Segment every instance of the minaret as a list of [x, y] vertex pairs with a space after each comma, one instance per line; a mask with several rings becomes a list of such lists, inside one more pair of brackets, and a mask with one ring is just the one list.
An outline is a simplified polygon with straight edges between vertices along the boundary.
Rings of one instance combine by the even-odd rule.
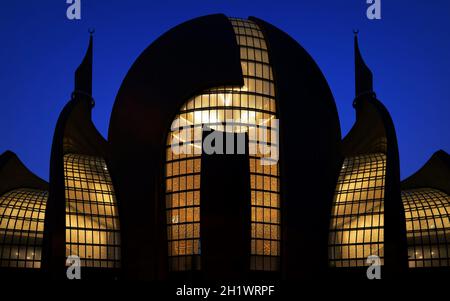
[[74, 93], [77, 94], [77, 93], [85, 95], [92, 97], [92, 73], [93, 51], [93, 31], [90, 31], [90, 36], [88, 49], [82, 62], [77, 69], [75, 73], [75, 84]]
[[371, 70], [367, 66], [364, 61], [361, 55], [358, 44], [358, 31], [354, 31], [354, 41], [355, 63], [355, 99], [362, 95], [369, 93], [373, 93], [373, 76]]

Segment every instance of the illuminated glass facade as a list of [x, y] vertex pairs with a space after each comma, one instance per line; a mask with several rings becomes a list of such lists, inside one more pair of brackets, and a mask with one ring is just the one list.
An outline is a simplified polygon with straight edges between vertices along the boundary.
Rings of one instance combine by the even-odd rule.
[[382, 153], [374, 153], [346, 158], [343, 163], [337, 185], [333, 203], [329, 242], [329, 262], [332, 267], [349, 267], [366, 266], [367, 257], [371, 255], [379, 256], [383, 264], [384, 218], [384, 196], [386, 161], [386, 155]]
[[41, 257], [44, 222], [46, 202], [48, 197], [48, 192], [39, 190], [29, 189], [18, 189], [9, 192], [0, 197], [0, 267], [19, 268], [41, 268]]
[[[276, 116], [275, 93], [272, 70], [269, 62], [267, 46], [263, 36], [257, 25], [251, 21], [236, 19], [230, 19], [233, 26], [240, 52], [241, 63], [244, 79], [244, 87], [225, 86], [209, 89], [187, 101], [181, 109], [172, 126], [172, 130], [168, 137], [166, 159], [166, 215], [168, 227], [168, 249], [170, 260], [170, 269], [174, 271], [200, 269], [199, 257], [201, 253], [200, 238], [200, 180], [203, 126], [216, 130], [239, 133], [247, 132], [249, 136], [251, 198], [251, 234], [251, 270], [275, 271], [279, 269], [280, 229], [279, 169], [277, 163], [269, 158], [278, 152], [278, 145], [274, 138], [277, 134], [277, 126], [271, 122]], [[174, 152], [172, 146], [184, 147], [183, 153]]]
[[80, 257], [82, 267], [115, 268], [120, 267], [120, 228], [118, 216], [117, 204], [113, 187], [106, 163], [103, 159], [98, 157], [74, 154], [65, 154], [64, 159], [65, 191], [66, 201], [66, 256], [75, 255]]
[[402, 199], [405, 211], [408, 246], [409, 267], [412, 268], [450, 266], [450, 197], [445, 193], [434, 189], [427, 188], [402, 191]]

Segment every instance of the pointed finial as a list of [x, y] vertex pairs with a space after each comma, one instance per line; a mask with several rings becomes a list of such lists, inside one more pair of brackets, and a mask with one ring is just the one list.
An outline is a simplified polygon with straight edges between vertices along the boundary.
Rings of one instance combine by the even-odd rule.
[[94, 31], [93, 30], [89, 30], [90, 35], [88, 48], [86, 52], [85, 56], [83, 60], [77, 69], [75, 73], [75, 92], [86, 94], [90, 96], [92, 95], [92, 71], [93, 49], [93, 37], [92, 35]]
[[356, 37], [359, 33], [359, 29], [353, 29], [353, 32]]
[[373, 93], [373, 76], [371, 70], [368, 68], [361, 55], [358, 43], [358, 36], [359, 30], [353, 30], [354, 35], [355, 33], [354, 40], [355, 64], [355, 97], [359, 96], [366, 93]]
[[89, 28], [88, 31], [91, 37], [95, 32], [95, 28]]

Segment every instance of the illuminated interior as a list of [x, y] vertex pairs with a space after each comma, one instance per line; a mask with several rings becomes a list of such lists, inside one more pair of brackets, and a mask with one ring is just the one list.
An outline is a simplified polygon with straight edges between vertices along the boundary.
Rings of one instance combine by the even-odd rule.
[[73, 255], [79, 256], [81, 260], [81, 266], [105, 268], [120, 268], [120, 228], [116, 200], [114, 190], [106, 163], [102, 158], [75, 154], [65, 154], [64, 159], [65, 189], [66, 201], [66, 256]]
[[[187, 101], [181, 109], [173, 124], [167, 141], [166, 168], [166, 212], [168, 227], [168, 249], [170, 260], [170, 269], [174, 271], [193, 270], [200, 270], [200, 181], [202, 142], [202, 125], [219, 131], [234, 132], [247, 132], [249, 137], [251, 199], [251, 242], [251, 269], [270, 271], [279, 270], [280, 225], [279, 170], [276, 161], [270, 162], [270, 152], [278, 152], [278, 145], [273, 138], [277, 129], [270, 120], [276, 119], [275, 92], [272, 71], [269, 61], [266, 43], [257, 25], [250, 21], [231, 18], [231, 20], [240, 50], [241, 65], [244, 77], [244, 87], [225, 86], [209, 89]], [[174, 145], [183, 146], [189, 153], [178, 154], [171, 149]], [[266, 160], [264, 166], [260, 158]], [[263, 143], [268, 149], [261, 147]]]
[[386, 155], [382, 153], [374, 153], [370, 154], [346, 158], [343, 163], [337, 185], [332, 208], [332, 214], [329, 241], [329, 262], [331, 267], [348, 267], [367, 266], [366, 260], [368, 256], [373, 255], [379, 256], [383, 265], [384, 249], [384, 196], [386, 161]]
[[18, 189], [9, 192], [0, 197], [0, 267], [23, 268], [41, 268], [41, 257], [44, 222], [46, 202], [48, 198], [48, 192], [39, 190], [27, 189]]
[[450, 198], [446, 193], [430, 188], [424, 189], [417, 189], [402, 191], [402, 199], [405, 211], [407, 233], [409, 266], [411, 268], [450, 266]]

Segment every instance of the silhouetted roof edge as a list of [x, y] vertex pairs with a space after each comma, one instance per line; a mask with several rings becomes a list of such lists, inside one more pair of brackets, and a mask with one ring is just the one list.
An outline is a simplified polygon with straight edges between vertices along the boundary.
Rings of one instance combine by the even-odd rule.
[[48, 183], [36, 175], [27, 168], [14, 152], [7, 150], [0, 157], [0, 195], [12, 190], [20, 188], [27, 188], [43, 190], [48, 190]]
[[417, 171], [413, 174], [402, 181], [401, 185], [403, 190], [409, 189], [422, 188], [432, 188], [440, 190], [450, 195], [450, 155], [443, 150], [439, 150], [434, 153], [426, 163]]

